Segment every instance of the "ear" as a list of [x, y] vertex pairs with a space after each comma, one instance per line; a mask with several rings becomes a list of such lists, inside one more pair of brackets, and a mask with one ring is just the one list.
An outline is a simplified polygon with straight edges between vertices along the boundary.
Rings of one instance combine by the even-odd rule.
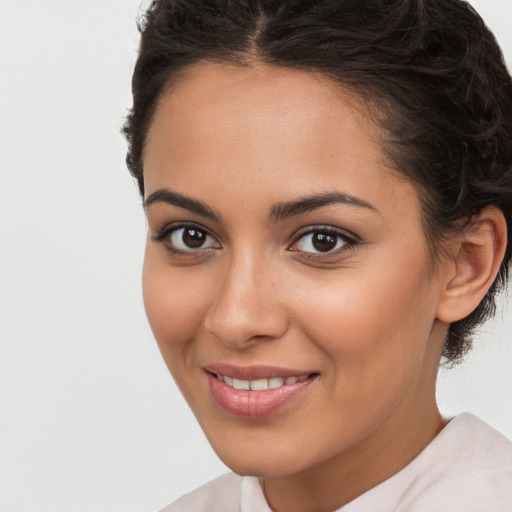
[[453, 242], [453, 250], [448, 262], [446, 278], [437, 310], [437, 318], [443, 322], [450, 323], [460, 320], [470, 314], [479, 304], [491, 286], [495, 279], [503, 259], [507, 244], [507, 231], [506, 222], [502, 212], [496, 206], [488, 206], [482, 210]]

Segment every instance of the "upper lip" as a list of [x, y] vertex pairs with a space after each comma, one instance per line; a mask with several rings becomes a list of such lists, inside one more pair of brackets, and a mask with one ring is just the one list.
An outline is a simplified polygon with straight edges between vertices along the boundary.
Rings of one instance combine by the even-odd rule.
[[309, 375], [316, 372], [305, 370], [262, 365], [246, 366], [237, 366], [225, 363], [214, 363], [203, 366], [204, 370], [210, 373], [218, 375], [229, 376], [236, 379], [249, 381], [267, 378], [282, 377], [280, 378], [296, 377], [305, 375]]

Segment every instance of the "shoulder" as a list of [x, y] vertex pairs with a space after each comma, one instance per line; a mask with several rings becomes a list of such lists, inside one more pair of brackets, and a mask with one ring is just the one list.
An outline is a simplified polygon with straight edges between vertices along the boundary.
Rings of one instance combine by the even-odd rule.
[[413, 502], [423, 505], [419, 510], [428, 510], [434, 504], [444, 504], [450, 510], [462, 509], [468, 511], [492, 510], [497, 512], [509, 511], [512, 504], [512, 442], [480, 419], [470, 413], [463, 413], [454, 418], [417, 460], [417, 472], [415, 483], [423, 492], [415, 493], [408, 493]]
[[[437, 461], [438, 476], [429, 480], [433, 500], [444, 500], [452, 511], [462, 504], [464, 510], [471, 511], [492, 510], [497, 512], [510, 511], [512, 506], [512, 442], [473, 414], [463, 413], [452, 420], [446, 429], [439, 437], [438, 448], [434, 444], [429, 463], [425, 466], [433, 472]], [[420, 501], [429, 502], [425, 499]]]
[[447, 428], [445, 443], [448, 448], [455, 448], [458, 456], [465, 466], [479, 467], [479, 473], [485, 471], [498, 472], [502, 470], [508, 473], [512, 472], [512, 442], [500, 433], [474, 415], [467, 413], [462, 413], [451, 421]]
[[477, 417], [464, 412], [451, 420], [447, 426], [418, 457], [396, 475], [359, 497], [342, 509], [345, 512], [360, 512], [370, 510], [393, 510], [407, 510], [413, 512], [431, 512], [435, 510], [464, 510], [464, 512], [480, 512], [485, 509], [495, 512], [510, 512], [512, 508], [512, 442]]
[[173, 503], [160, 512], [239, 512], [240, 506], [241, 487], [242, 477], [232, 473], [228, 473], [217, 478], [209, 482], [195, 490], [183, 496]]

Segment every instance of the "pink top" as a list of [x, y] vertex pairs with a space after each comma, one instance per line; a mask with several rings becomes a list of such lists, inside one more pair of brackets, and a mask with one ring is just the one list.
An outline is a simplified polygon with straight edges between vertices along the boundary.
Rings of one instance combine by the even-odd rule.
[[[411, 463], [393, 476], [334, 512], [512, 512], [512, 442], [472, 414], [463, 413], [451, 420], [445, 428]], [[176, 501], [160, 512], [271, 512], [263, 496], [257, 477], [242, 477], [231, 473], [222, 476], [206, 484]]]

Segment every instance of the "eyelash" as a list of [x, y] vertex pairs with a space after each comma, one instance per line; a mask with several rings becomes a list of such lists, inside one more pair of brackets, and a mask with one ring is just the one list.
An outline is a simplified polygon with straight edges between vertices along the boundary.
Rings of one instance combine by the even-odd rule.
[[[360, 243], [357, 238], [338, 228], [332, 226], [322, 225], [306, 227], [300, 231], [293, 237], [293, 241], [288, 248], [289, 251], [294, 252], [301, 253], [303, 258], [310, 260], [318, 259], [316, 260], [326, 259], [345, 251], [352, 249]], [[217, 247], [200, 247], [196, 249], [184, 250], [178, 249], [172, 245], [171, 240], [172, 235], [181, 229], [191, 229], [202, 233], [207, 237], [217, 240], [216, 236], [211, 233], [208, 229], [201, 225], [188, 222], [166, 225], [153, 236], [153, 240], [164, 245], [167, 250], [174, 255], [182, 257], [196, 257], [217, 249]], [[292, 248], [311, 234], [319, 233], [329, 236], [333, 236], [336, 240], [336, 247], [340, 241], [344, 244], [334, 250], [314, 252], [303, 251]]]
[[[354, 248], [359, 242], [355, 237], [340, 229], [332, 226], [323, 225], [319, 225], [306, 228], [302, 230], [295, 236], [294, 241], [288, 250], [302, 253], [303, 257], [309, 260], [319, 259], [319, 260], [328, 258], [340, 254], [340, 253]], [[314, 252], [301, 251], [298, 249], [291, 249], [309, 235], [312, 235], [316, 233], [324, 235], [333, 236], [336, 240], [336, 247], [340, 241], [344, 244], [343, 245], [333, 250]]]
[[205, 251], [215, 250], [216, 248], [207, 247], [203, 248], [184, 250], [178, 249], [173, 246], [171, 242], [171, 238], [173, 234], [181, 229], [188, 229], [200, 232], [207, 236], [217, 240], [217, 239], [208, 229], [201, 225], [187, 222], [181, 222], [183, 223], [171, 224], [166, 226], [160, 230], [154, 235], [153, 240], [162, 244], [171, 253], [175, 255], [184, 257], [197, 256], [200, 251], [204, 254]]

